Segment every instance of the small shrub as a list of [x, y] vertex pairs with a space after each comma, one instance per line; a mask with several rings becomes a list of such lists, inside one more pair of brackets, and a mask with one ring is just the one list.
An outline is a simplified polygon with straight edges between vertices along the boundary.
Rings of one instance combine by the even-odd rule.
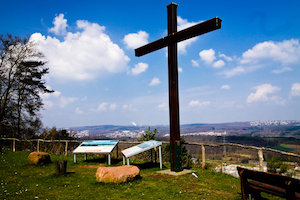
[[288, 168], [288, 166], [282, 162], [279, 158], [275, 157], [272, 157], [267, 163], [268, 172], [283, 174], [283, 173], [287, 172]]

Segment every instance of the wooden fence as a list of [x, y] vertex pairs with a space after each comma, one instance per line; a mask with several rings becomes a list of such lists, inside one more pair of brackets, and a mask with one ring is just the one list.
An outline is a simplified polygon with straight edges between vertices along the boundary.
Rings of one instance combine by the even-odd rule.
[[263, 151], [269, 151], [295, 157], [300, 158], [300, 155], [294, 153], [290, 153], [282, 151], [269, 148], [262, 147], [248, 146], [239, 144], [229, 143], [212, 144], [196, 143], [186, 143], [184, 144], [191, 145], [197, 145], [202, 147], [202, 168], [204, 171], [205, 167], [205, 146], [215, 147], [228, 146], [234, 146], [247, 149], [253, 149], [258, 151], [259, 165], [260, 172], [261, 171], [263, 171], [263, 160], [264, 162], [263, 155]]
[[[233, 146], [234, 146], [247, 149], [253, 149], [258, 151], [259, 165], [260, 171], [263, 171], [263, 160], [264, 162], [263, 155], [263, 151], [268, 151], [282, 154], [283, 155], [291, 156], [295, 157], [300, 158], [300, 155], [294, 153], [290, 153], [282, 151], [269, 148], [261, 147], [249, 146], [238, 144], [230, 143], [210, 144], [199, 143], [185, 142], [184, 145], [194, 145], [201, 146], [202, 150], [202, 167], [203, 171], [205, 168], [205, 164], [206, 160], [205, 155], [205, 146], [212, 147]], [[68, 144], [71, 143], [78, 143], [78, 144], [82, 143], [82, 141], [74, 140], [46, 140], [40, 139], [22, 140], [14, 138], [0, 138], [0, 140], [11, 140], [12, 142], [12, 151], [15, 152], [16, 150], [16, 141], [36, 142], [37, 144], [37, 152], [41, 151], [40, 150], [40, 142], [50, 142], [48, 143], [54, 142], [65, 143], [65, 155], [68, 155]], [[121, 141], [118, 143], [123, 144], [129, 144], [133, 145], [141, 142], [127, 142]], [[167, 144], [170, 142], [163, 142], [161, 143]]]

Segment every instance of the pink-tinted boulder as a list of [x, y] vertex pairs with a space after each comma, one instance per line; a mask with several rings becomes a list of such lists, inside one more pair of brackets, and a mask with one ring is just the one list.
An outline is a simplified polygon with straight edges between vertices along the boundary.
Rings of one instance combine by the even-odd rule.
[[100, 182], [108, 183], [111, 182], [119, 184], [122, 183], [126, 182], [131, 181], [139, 177], [140, 177], [140, 171], [138, 167], [130, 165], [123, 165], [125, 166], [111, 167], [100, 167], [97, 169], [96, 176], [97, 181]]

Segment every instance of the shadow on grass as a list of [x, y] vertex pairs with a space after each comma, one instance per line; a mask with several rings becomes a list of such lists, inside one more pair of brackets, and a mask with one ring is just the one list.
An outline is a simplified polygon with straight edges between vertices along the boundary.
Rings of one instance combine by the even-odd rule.
[[101, 163], [106, 163], [107, 162], [106, 158], [99, 157], [97, 158], [87, 158], [89, 159], [82, 161], [85, 163], [98, 163], [96, 164]]
[[[82, 162], [87, 163], [103, 164], [108, 164], [108, 161], [106, 157], [100, 157], [96, 158], [90, 158], [89, 160], [89, 158], [86, 160]], [[111, 164], [114, 165], [116, 165], [120, 163], [121, 162], [123, 162], [122, 159], [113, 159], [112, 157], [111, 162]]]
[[[149, 162], [145, 162], [147, 163], [135, 164], [131, 164], [137, 166], [140, 170], [147, 169], [155, 168], [159, 168], [160, 166], [160, 164], [159, 163]], [[163, 168], [167, 168], [164, 166], [163, 164]]]

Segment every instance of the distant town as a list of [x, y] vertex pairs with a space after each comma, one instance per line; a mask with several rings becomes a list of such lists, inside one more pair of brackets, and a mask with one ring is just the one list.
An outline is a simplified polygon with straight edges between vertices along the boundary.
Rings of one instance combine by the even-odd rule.
[[[248, 134], [247, 130], [257, 133], [257, 131], [252, 131], [254, 126], [255, 130], [259, 127], [290, 127], [288, 126], [300, 127], [300, 120], [274, 120], [270, 121], [261, 121], [241, 122], [218, 124], [199, 124], [181, 125], [181, 135], [186, 136], [220, 136], [236, 134]], [[91, 127], [71, 128], [77, 132], [77, 137], [80, 138], [96, 137], [117, 138], [140, 138], [141, 136], [148, 127], [148, 126], [139, 127], [137, 126], [120, 126], [107, 125], [103, 126], [95, 126]], [[168, 126], [158, 126], [156, 127], [150, 127], [153, 128], [158, 128], [160, 138], [161, 137], [169, 137], [169, 131]], [[296, 127], [296, 132], [298, 129]]]
[[250, 125], [253, 126], [271, 126], [276, 125], [274, 126], [281, 125], [296, 125], [300, 126], [300, 120], [285, 120], [283, 121], [279, 120], [275, 120], [273, 121], [254, 121], [250, 122]]

